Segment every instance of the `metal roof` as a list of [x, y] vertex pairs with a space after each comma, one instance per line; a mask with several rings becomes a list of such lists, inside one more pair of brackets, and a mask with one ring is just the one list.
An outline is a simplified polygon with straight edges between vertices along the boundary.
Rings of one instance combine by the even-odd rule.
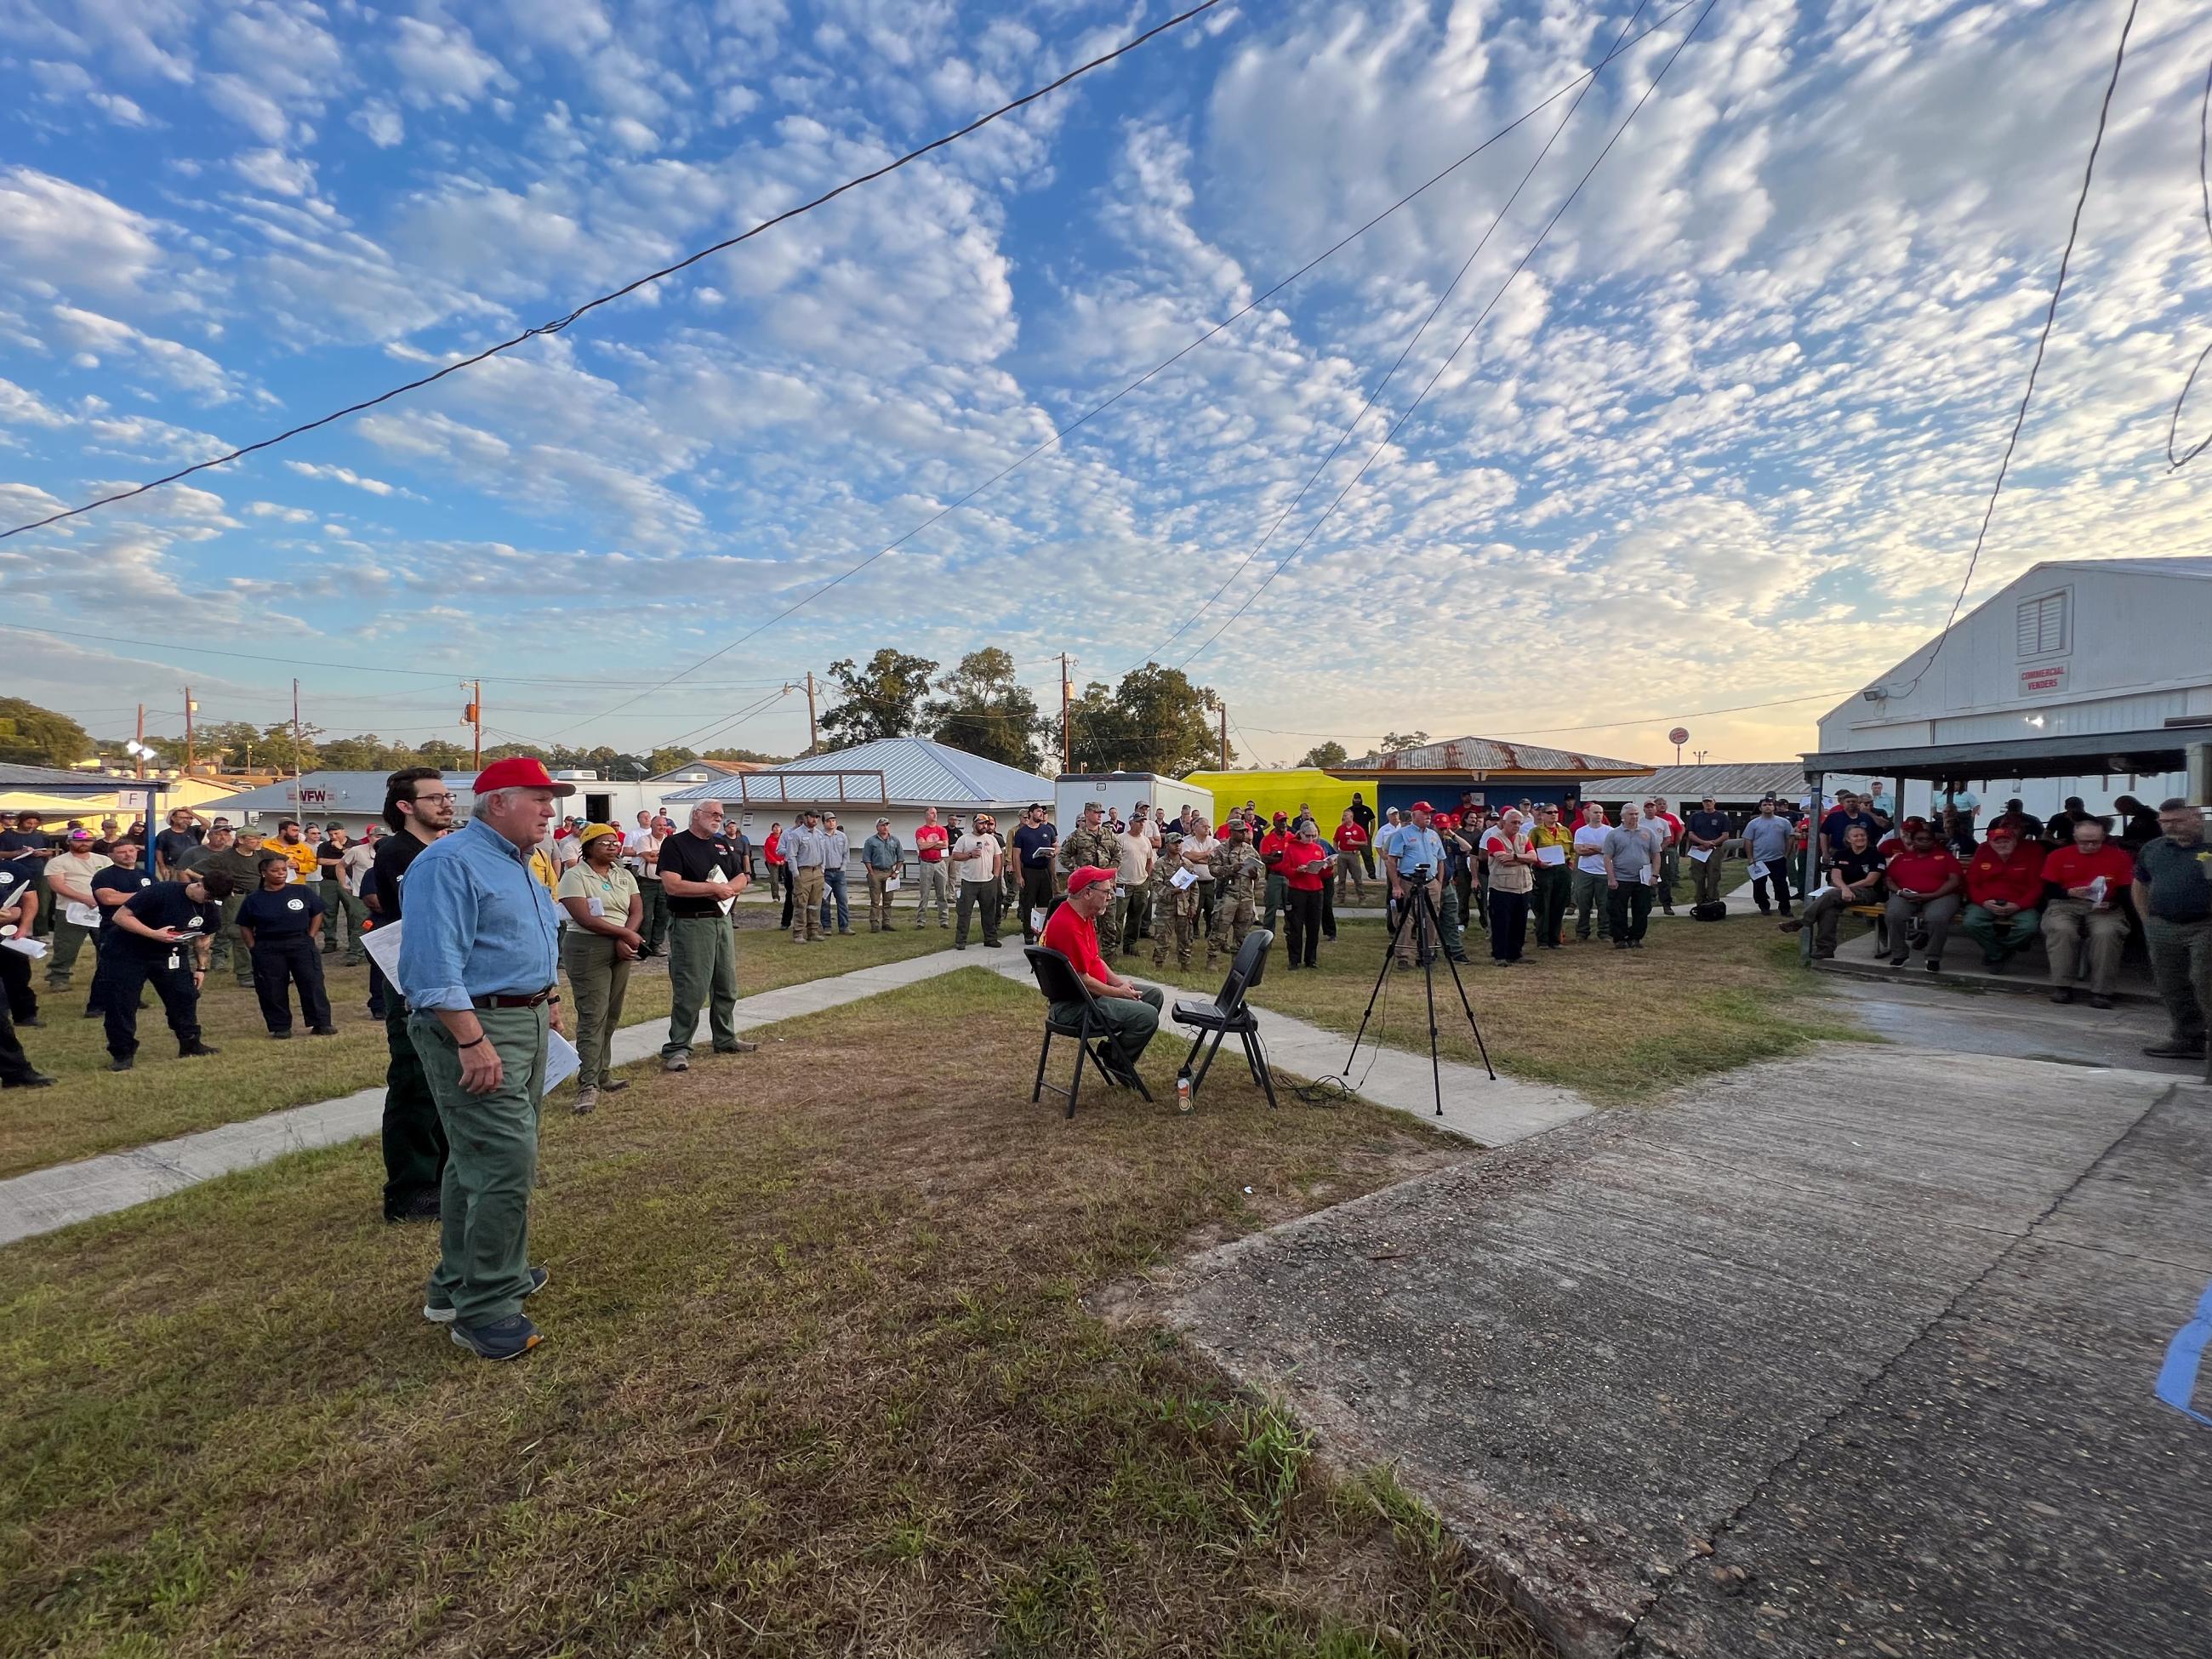
[[2019, 738], [1942, 744], [1807, 753], [1802, 763], [1805, 771], [1932, 781], [1955, 779], [1974, 781], [2096, 775], [2157, 775], [2185, 769], [2190, 744], [2212, 742], [2212, 726], [2179, 726], [2152, 729], [2072, 734], [2038, 734]]
[[[883, 804], [973, 807], [1016, 806], [1054, 798], [1052, 781], [920, 737], [901, 737], [869, 743], [672, 792], [664, 798], [667, 802], [767, 799], [758, 792], [784, 775], [845, 772], [882, 773]], [[829, 804], [850, 804], [834, 793], [816, 798]], [[802, 800], [801, 791], [793, 788], [778, 799]]]
[[0, 763], [0, 790], [26, 793], [38, 792], [55, 796], [87, 798], [113, 794], [121, 790], [167, 792], [171, 786], [169, 781], [114, 776], [40, 766]]
[[[232, 795], [220, 804], [223, 814], [242, 811], [349, 816], [378, 817], [382, 811], [390, 771], [318, 770]], [[474, 800], [469, 781], [448, 776], [445, 785], [457, 795], [456, 811], [465, 815]]]
[[1460, 773], [1508, 771], [1577, 774], [1631, 774], [1650, 770], [1645, 763], [1569, 751], [1537, 744], [1469, 736], [1383, 755], [1373, 754], [1329, 770], [1335, 773], [1407, 771]]
[[1644, 776], [1616, 781], [1618, 788], [1585, 791], [1598, 799], [1661, 796], [1671, 803], [1698, 800], [1709, 793], [1723, 802], [1755, 802], [1769, 794], [1792, 799], [1803, 793], [1806, 787], [1806, 767], [1802, 760], [1781, 762], [1696, 764], [1658, 767]]

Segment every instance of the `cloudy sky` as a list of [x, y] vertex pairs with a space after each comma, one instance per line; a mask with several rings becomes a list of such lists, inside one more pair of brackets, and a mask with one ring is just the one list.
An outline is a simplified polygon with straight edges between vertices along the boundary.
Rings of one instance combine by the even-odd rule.
[[[1722, 0], [1655, 86], [1704, 9], [1551, 0], [1237, 0], [963, 143], [438, 387], [179, 486], [0, 544], [1, 687], [122, 731], [138, 697], [168, 708], [189, 678], [209, 719], [283, 719], [296, 672], [310, 720], [408, 739], [454, 732], [457, 678], [480, 676], [501, 739], [803, 744], [804, 698], [762, 699], [786, 678], [887, 644], [945, 660], [996, 643], [1051, 702], [1063, 649], [1083, 681], [1157, 658], [1223, 690], [1246, 751], [1279, 765], [1325, 736], [1358, 750], [1388, 729], [1540, 737], [1596, 752], [1657, 759], [1678, 717], [1714, 758], [1768, 758], [1807, 747], [1825, 696], [1876, 676], [1940, 625], [1972, 542], [2045, 306], [2125, 4]], [[11, 525], [311, 418], [529, 326], [938, 136], [1170, 15], [1166, 4], [920, 0], [1, 0], [0, 505]], [[2212, 551], [2211, 464], [2167, 472], [2166, 411], [2212, 326], [2212, 251], [2197, 191], [2197, 102], [2212, 51], [2212, 12], [2180, 0], [2144, 0], [2037, 404], [1975, 585], [1982, 595], [2039, 558]], [[1644, 31], [1606, 70], [963, 507], [668, 689], [635, 701], [927, 520]], [[1644, 94], [1650, 97], [1531, 258], [1540, 232]]]

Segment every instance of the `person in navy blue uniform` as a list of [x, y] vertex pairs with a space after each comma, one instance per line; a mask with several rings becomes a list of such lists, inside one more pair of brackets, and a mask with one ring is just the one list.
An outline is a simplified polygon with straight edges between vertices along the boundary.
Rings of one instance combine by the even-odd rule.
[[264, 854], [258, 861], [260, 887], [244, 899], [235, 920], [250, 954], [259, 1005], [272, 1040], [289, 1040], [292, 1034], [290, 987], [297, 985], [302, 1012], [313, 1036], [335, 1036], [317, 945], [327, 909], [322, 897], [302, 884], [289, 883], [290, 860], [281, 854]]
[[161, 1000], [181, 1058], [213, 1054], [218, 1051], [202, 1042], [196, 1006], [215, 937], [222, 925], [221, 902], [234, 892], [232, 878], [222, 872], [191, 872], [182, 881], [154, 883], [134, 894], [111, 913], [112, 933], [102, 950], [101, 972], [108, 977], [105, 1005], [106, 1033], [112, 1072], [131, 1070], [137, 1047], [136, 1027], [140, 990], [150, 981]]
[[[40, 897], [37, 876], [28, 859], [0, 860], [0, 930], [29, 942], [34, 936]], [[13, 1024], [21, 1028], [40, 1025], [39, 1005], [31, 972], [32, 958], [14, 949], [0, 948], [0, 987]]]
[[115, 936], [114, 917], [122, 904], [137, 893], [152, 885], [154, 878], [139, 866], [140, 847], [127, 840], [118, 840], [106, 848], [112, 865], [94, 873], [88, 884], [94, 903], [100, 912], [100, 921], [94, 937], [95, 964], [83, 1018], [96, 1018], [105, 1015], [112, 943]]

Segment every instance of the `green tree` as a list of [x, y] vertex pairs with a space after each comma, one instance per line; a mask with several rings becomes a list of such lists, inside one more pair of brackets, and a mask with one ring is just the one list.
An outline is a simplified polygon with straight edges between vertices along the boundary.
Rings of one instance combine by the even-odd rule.
[[0, 697], [0, 760], [14, 763], [67, 768], [95, 757], [95, 744], [76, 720], [18, 697]]
[[741, 747], [720, 747], [705, 751], [696, 758], [737, 763], [770, 765], [781, 764], [785, 758]]
[[1147, 771], [1172, 775], [1215, 765], [1222, 760], [1215, 717], [1222, 702], [1212, 688], [1194, 686], [1182, 671], [1149, 663], [1126, 674], [1116, 689], [1092, 681], [1071, 705], [1069, 746], [1072, 766], [1078, 771]]
[[1345, 765], [1350, 757], [1342, 744], [1331, 740], [1318, 744], [1308, 751], [1299, 763], [1303, 767], [1326, 769]]
[[1415, 731], [1405, 733], [1392, 732], [1384, 736], [1378, 745], [1379, 752], [1388, 754], [1420, 747], [1427, 744], [1432, 740], [1425, 732]]
[[1049, 732], [1031, 693], [1013, 680], [1013, 659], [999, 647], [987, 647], [965, 654], [957, 667], [938, 679], [934, 689], [942, 695], [923, 706], [924, 730], [936, 740], [990, 760], [1031, 772], [1041, 770], [1040, 750]]
[[841, 747], [909, 734], [914, 731], [920, 706], [929, 689], [929, 678], [939, 664], [886, 647], [878, 650], [862, 668], [848, 659], [832, 664], [829, 672], [841, 698], [820, 720], [821, 730]]
[[679, 745], [662, 745], [653, 749], [646, 760], [649, 775], [657, 775], [692, 763], [700, 757], [691, 749]]

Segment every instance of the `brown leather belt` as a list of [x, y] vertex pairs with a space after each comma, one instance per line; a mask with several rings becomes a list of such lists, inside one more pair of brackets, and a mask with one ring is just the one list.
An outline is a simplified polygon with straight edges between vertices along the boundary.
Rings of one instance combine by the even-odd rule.
[[477, 1009], [514, 1009], [534, 1007], [544, 1002], [554, 994], [554, 988], [549, 987], [533, 994], [495, 994], [476, 996], [471, 999], [471, 1006]]

